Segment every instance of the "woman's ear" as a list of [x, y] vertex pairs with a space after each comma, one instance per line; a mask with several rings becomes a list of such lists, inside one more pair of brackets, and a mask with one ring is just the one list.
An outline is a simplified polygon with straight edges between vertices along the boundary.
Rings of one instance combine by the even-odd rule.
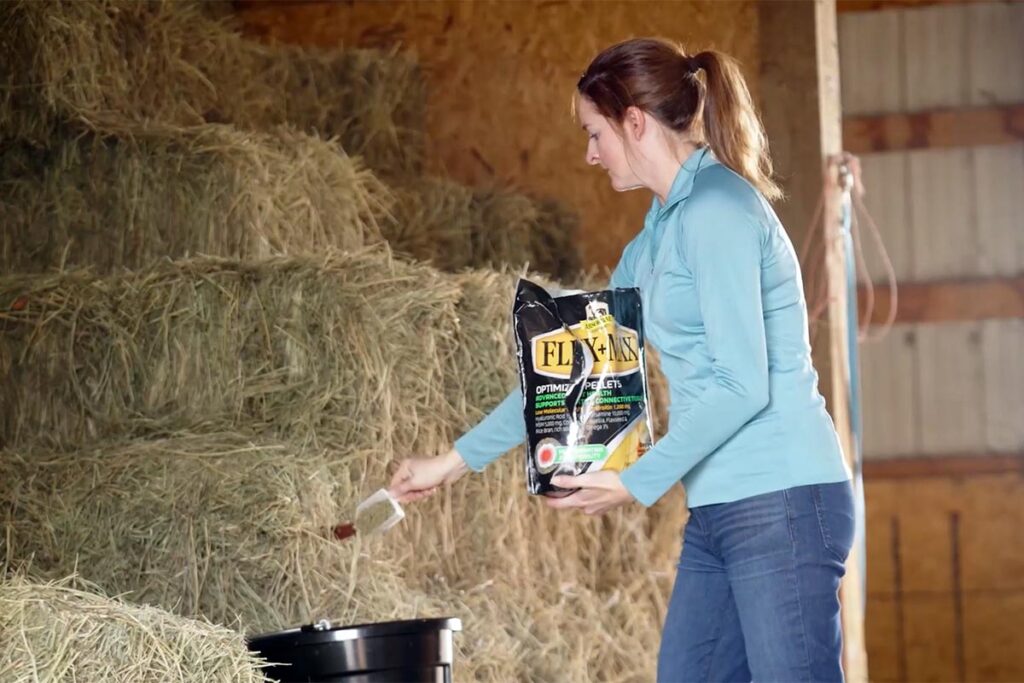
[[641, 138], [644, 132], [646, 124], [646, 118], [643, 112], [637, 106], [631, 106], [626, 109], [624, 120], [624, 127], [628, 135], [632, 140], [637, 141]]

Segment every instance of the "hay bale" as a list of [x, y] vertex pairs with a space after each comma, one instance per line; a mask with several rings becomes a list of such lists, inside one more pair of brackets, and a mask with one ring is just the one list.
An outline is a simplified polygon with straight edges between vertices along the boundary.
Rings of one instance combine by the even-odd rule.
[[90, 265], [100, 273], [122, 267], [137, 268], [158, 259], [205, 254], [236, 258], [256, 258], [278, 253], [319, 253], [329, 249], [354, 249], [386, 238], [398, 253], [452, 272], [470, 267], [525, 266], [558, 278], [568, 278], [578, 270], [578, 252], [573, 242], [577, 217], [554, 201], [538, 201], [510, 191], [470, 188], [448, 180], [429, 178], [399, 181], [389, 190], [355, 158], [347, 157], [335, 144], [285, 128], [267, 134], [242, 132], [225, 125], [206, 125], [184, 131], [151, 125], [124, 139], [87, 134], [59, 138], [43, 150], [24, 143], [13, 143], [0, 160], [0, 211], [7, 219], [0, 240], [0, 264], [14, 271], [41, 271], [57, 266]]
[[[84, 272], [0, 278], [0, 378], [0, 436], [11, 446], [41, 440], [65, 449], [101, 437], [162, 434], [184, 429], [244, 429], [269, 435], [380, 453], [363, 464], [363, 476], [383, 482], [387, 460], [411, 453], [437, 453], [505, 396], [516, 380], [509, 311], [515, 275], [484, 271], [447, 275], [423, 265], [398, 262], [381, 249], [323, 258], [281, 258], [249, 264], [217, 259], [193, 259], [103, 278]], [[557, 517], [535, 515], [521, 492], [524, 488], [518, 459], [452, 494], [455, 508], [488, 515], [480, 520], [459, 519], [459, 528], [429, 530], [437, 541], [419, 550], [422, 560], [451, 576], [461, 575], [460, 556], [448, 554], [455, 540], [490, 556], [489, 540], [473, 536], [472, 529], [494, 527], [500, 538], [508, 525], [501, 512], [476, 510], [472, 500], [510, 500], [517, 517], [546, 520], [536, 533], [549, 534]], [[590, 521], [586, 537], [575, 537], [571, 527], [558, 542], [579, 556], [604, 557], [610, 571], [619, 566], [617, 554], [601, 546], [606, 530]], [[483, 580], [502, 566], [502, 558], [472, 562], [476, 572], [468, 581]], [[614, 533], [642, 540], [649, 531], [633, 518]], [[561, 571], [557, 556], [543, 569], [550, 577]], [[578, 580], [589, 581], [597, 569], [590, 565]], [[538, 566], [524, 555], [516, 566]], [[525, 587], [536, 577], [531, 573], [520, 578]]]
[[0, 671], [9, 683], [25, 683], [41, 681], [130, 681], [158, 683], [255, 683], [263, 680], [257, 660], [249, 654], [241, 635], [223, 627], [174, 615], [157, 608], [133, 605], [75, 588], [71, 582], [35, 583], [18, 576], [0, 580]]
[[296, 250], [355, 249], [379, 239], [378, 219], [391, 201], [387, 190], [358, 160], [344, 155], [334, 144], [286, 128], [270, 134], [242, 132], [225, 125], [204, 125], [184, 131], [153, 126], [122, 139], [92, 135], [58, 138], [50, 148], [38, 149], [26, 144], [12, 144], [0, 158], [0, 212], [5, 218], [0, 236], [0, 270], [41, 271], [60, 265], [88, 264], [100, 271], [144, 265], [154, 260], [201, 253], [248, 258]]
[[555, 200], [537, 200], [511, 191], [494, 188], [471, 188], [446, 179], [424, 177], [392, 181], [396, 202], [392, 215], [382, 223], [382, 231], [397, 253], [429, 262], [444, 270], [455, 271], [468, 267], [481, 268], [521, 267], [528, 264], [531, 270], [544, 273], [559, 279], [566, 279], [576, 274], [580, 266], [578, 250], [574, 243], [578, 225], [578, 217]]
[[[206, 258], [103, 279], [80, 274], [0, 279], [5, 333], [0, 338], [0, 356], [7, 364], [5, 433], [22, 442], [43, 433], [64, 438], [65, 445], [88, 436], [132, 432], [143, 434], [193, 427], [244, 427], [324, 445], [329, 476], [349, 493], [332, 492], [330, 499], [342, 502], [386, 482], [388, 461], [410, 454], [438, 452], [501, 398], [515, 382], [508, 313], [514, 275], [484, 271], [445, 275], [425, 266], [395, 262], [384, 252], [375, 251], [321, 260], [279, 259], [249, 266]], [[434, 598], [464, 596], [471, 613], [505, 615], [500, 632], [487, 631], [489, 643], [522, 640], [530, 622], [550, 608], [551, 632], [566, 633], [553, 641], [532, 639], [514, 665], [528, 672], [512, 678], [547, 679], [569, 659], [576, 662], [566, 680], [588, 680], [589, 665], [575, 654], [594, 633], [616, 635], [618, 618], [562, 609], [571, 594], [597, 606], [620, 601], [641, 644], [626, 654], [611, 648], [602, 666], [624, 671], [652, 654], [672, 578], [684, 515], [678, 495], [649, 511], [631, 507], [595, 519], [562, 514], [526, 495], [519, 449], [479, 476], [473, 476], [422, 505], [372, 550], [382, 575], [399, 571], [412, 588]], [[127, 576], [138, 585], [171, 585], [159, 599], [173, 601], [186, 564], [172, 557], [130, 571], [102, 570], [103, 575]], [[293, 586], [270, 600], [263, 589], [234, 594], [234, 611], [268, 619], [267, 603], [283, 616], [303, 615]], [[167, 538], [163, 530], [125, 529], [104, 519], [135, 519], [135, 511], [121, 506], [100, 518], [75, 522], [85, 528], [113, 528], [120, 539]], [[74, 497], [68, 490], [91, 480], [78, 471], [46, 491], [22, 491], [19, 501]], [[62, 506], [40, 502], [40, 512], [12, 512], [12, 520], [27, 520], [25, 538], [53, 526], [45, 517]], [[45, 553], [30, 550], [32, 539], [12, 556], [44, 555], [69, 561], [84, 542]], [[243, 549], [220, 553], [258, 554], [260, 545], [244, 534], [224, 534]], [[289, 575], [326, 565], [312, 552], [299, 555]], [[175, 486], [195, 478], [190, 474], [150, 489], [173, 502]], [[39, 473], [0, 473], [7, 480], [41, 482]], [[184, 598], [180, 602], [224, 616], [222, 607]], [[94, 458], [96, 472], [111, 472], [106, 449]], [[275, 580], [232, 577], [236, 584], [275, 586]], [[224, 503], [205, 502], [181, 509], [228, 509]], [[206, 489], [235, 490], [240, 484], [229, 480]], [[238, 507], [228, 517], [244, 521], [252, 512]], [[66, 457], [61, 467], [88, 459], [77, 453]], [[104, 498], [90, 489], [80, 495], [82, 501]], [[133, 557], [154, 557], [152, 549], [137, 548]], [[22, 462], [34, 467], [45, 459], [26, 455]], [[264, 491], [282, 488], [269, 479]], [[260, 564], [237, 571], [260, 572]]]
[[422, 161], [425, 96], [422, 79], [415, 61], [395, 54], [361, 50], [311, 52], [292, 47], [265, 46], [245, 39], [201, 2], [179, 0], [62, 2], [58, 0], [22, 0], [0, 3], [0, 24], [5, 30], [0, 46], [0, 134], [45, 144], [66, 121], [96, 132], [124, 135], [141, 125], [155, 122], [180, 127], [229, 122], [243, 129], [266, 130], [284, 124], [338, 138], [348, 153], [363, 156], [372, 167], [393, 172], [416, 172]]
[[[9, 570], [29, 569], [35, 574], [54, 578], [75, 570], [107, 591], [126, 594], [132, 601], [236, 626], [252, 635], [327, 618], [340, 625], [432, 616], [457, 616], [465, 620], [465, 634], [457, 637], [459, 675], [469, 680], [496, 681], [520, 680], [531, 664], [528, 650], [520, 646], [498, 615], [508, 612], [502, 601], [515, 597], [503, 592], [453, 590], [436, 581], [429, 592], [401, 580], [402, 568], [387, 558], [382, 545], [402, 543], [397, 537], [339, 542], [330, 537], [330, 527], [351, 515], [356, 500], [367, 491], [362, 469], [369, 453], [331, 454], [236, 434], [183, 435], [167, 439], [113, 442], [75, 453], [0, 451], [0, 477], [12, 484], [0, 491], [0, 557], [18, 560]], [[416, 563], [406, 569], [416, 579]], [[350, 475], [333, 478], [327, 470]]]
[[[320, 259], [278, 259], [252, 264], [199, 258], [108, 277], [96, 277], [86, 272], [0, 278], [0, 378], [0, 434], [10, 446], [41, 440], [65, 449], [93, 439], [124, 435], [164, 434], [184, 429], [239, 429], [379, 454], [362, 464], [362, 477], [385, 482], [390, 458], [441, 451], [503, 397], [516, 381], [508, 314], [515, 275], [483, 271], [448, 276], [424, 265], [396, 262], [382, 249]], [[419, 563], [470, 585], [504, 571], [525, 590], [541, 578], [603, 587], [625, 570], [672, 561], [676, 543], [649, 545], [656, 524], [638, 512], [579, 522], [584, 532], [520, 494], [525, 488], [517, 456], [430, 505], [450, 505], [449, 521], [428, 529], [406, 524]], [[504, 541], [530, 537], [554, 539], [538, 559], [526, 544]], [[675, 504], [667, 506], [674, 535], [683, 516]], [[555, 548], [570, 556], [587, 558], [585, 565], [565, 565]], [[517, 561], [492, 556], [493, 547], [508, 547]], [[501, 500], [504, 510], [477, 503]], [[609, 535], [621, 539], [618, 548], [607, 545]]]
[[302, 439], [325, 438], [340, 443], [356, 440], [399, 450], [448, 438], [424, 427], [438, 422], [427, 417], [448, 415], [441, 389], [445, 354], [450, 353], [450, 337], [457, 324], [458, 287], [449, 277], [427, 266], [396, 261], [384, 248], [323, 257], [281, 258], [249, 262], [209, 258], [188, 259], [102, 277], [85, 270], [45, 275], [13, 275], [0, 278], [0, 372], [2, 387], [0, 434], [7, 443], [23, 443], [42, 436], [57, 444], [74, 445], [96, 437], [164, 433], [184, 428], [243, 428]]
[[[255, 634], [329, 617], [336, 624], [448, 615], [464, 619], [466, 631], [457, 638], [460, 676], [473, 680], [649, 680], [667, 589], [648, 567], [608, 587], [596, 587], [583, 576], [588, 559], [576, 556], [566, 542], [594, 520], [540, 513], [530, 500], [520, 507], [484, 497], [493, 494], [492, 484], [459, 487], [468, 500], [438, 508], [410, 507], [408, 521], [386, 536], [340, 543], [330, 537], [329, 528], [350, 515], [356, 501], [378, 484], [382, 460], [378, 451], [324, 451], [231, 433], [179, 435], [164, 439], [110, 442], [70, 453], [35, 450], [0, 450], [0, 478], [11, 484], [0, 491], [0, 555], [17, 569], [52, 578], [76, 571], [108, 592], [189, 617], [202, 617]], [[449, 538], [459, 571], [449, 574], [426, 553], [451, 528], [461, 531]], [[482, 554], [461, 532], [489, 539], [490, 551]], [[630, 540], [609, 535], [600, 539], [604, 550]], [[519, 488], [510, 495], [519, 501], [526, 498]], [[525, 564], [511, 561], [525, 553]]]
[[[58, 578], [77, 567], [80, 575], [111, 593], [130, 594], [132, 601], [164, 607], [184, 616], [199, 616], [254, 632], [327, 618], [348, 622], [417, 615], [423, 599], [398, 585], [398, 568], [367, 556], [361, 543], [339, 543], [329, 533], [333, 526], [350, 518], [359, 495], [361, 457], [340, 458], [333, 475], [323, 452], [233, 433], [185, 434], [167, 439], [114, 441], [80, 451], [13, 450], [1, 453], [0, 464], [6, 485], [3, 495], [4, 554], [41, 575]], [[333, 476], [347, 470], [351, 477]]]

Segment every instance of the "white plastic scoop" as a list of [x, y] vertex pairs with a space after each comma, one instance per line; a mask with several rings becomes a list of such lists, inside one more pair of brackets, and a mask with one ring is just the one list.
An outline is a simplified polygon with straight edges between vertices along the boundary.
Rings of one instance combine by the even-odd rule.
[[371, 495], [356, 506], [354, 521], [337, 525], [332, 530], [335, 538], [343, 540], [358, 533], [364, 536], [382, 533], [396, 525], [405, 517], [405, 513], [398, 502], [386, 488], [382, 488]]

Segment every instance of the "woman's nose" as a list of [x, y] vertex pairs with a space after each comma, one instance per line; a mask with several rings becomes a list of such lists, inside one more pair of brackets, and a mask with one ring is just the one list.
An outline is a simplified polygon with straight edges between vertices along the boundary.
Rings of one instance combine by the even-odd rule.
[[599, 162], [599, 158], [596, 152], [592, 152], [588, 149], [585, 155], [587, 165], [597, 165]]

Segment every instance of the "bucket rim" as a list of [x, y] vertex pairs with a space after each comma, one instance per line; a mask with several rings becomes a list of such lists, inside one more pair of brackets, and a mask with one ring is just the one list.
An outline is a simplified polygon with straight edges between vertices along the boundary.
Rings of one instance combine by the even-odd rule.
[[315, 643], [345, 641], [367, 638], [410, 635], [447, 630], [455, 632], [462, 631], [461, 619], [453, 617], [441, 617], [358, 624], [317, 629], [311, 624], [274, 632], [269, 632], [247, 637], [246, 641], [250, 648], [271, 645], [281, 641], [301, 641], [307, 643]]

